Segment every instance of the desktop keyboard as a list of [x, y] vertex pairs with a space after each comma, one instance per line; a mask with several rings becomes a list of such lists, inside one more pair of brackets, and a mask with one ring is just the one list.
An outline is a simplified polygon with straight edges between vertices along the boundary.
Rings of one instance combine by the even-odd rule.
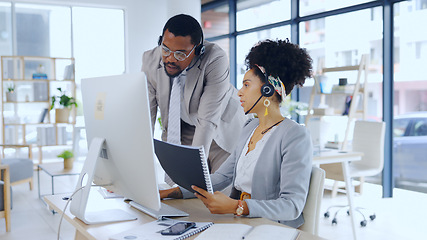
[[189, 214], [185, 212], [175, 208], [163, 203], [161, 203], [161, 207], [159, 211], [154, 210], [150, 208], [145, 207], [133, 201], [130, 201], [129, 204], [133, 207], [157, 219], [161, 218], [162, 217], [182, 217], [189, 216]]

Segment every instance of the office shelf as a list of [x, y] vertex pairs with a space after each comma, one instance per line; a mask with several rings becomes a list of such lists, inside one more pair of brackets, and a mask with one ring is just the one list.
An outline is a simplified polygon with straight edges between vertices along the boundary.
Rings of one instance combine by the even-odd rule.
[[[362, 55], [359, 65], [327, 68], [321, 68], [322, 75], [326, 73], [337, 72], [337, 73], [349, 71], [357, 71], [357, 77], [355, 83], [349, 87], [337, 87], [338, 89], [329, 93], [322, 92], [321, 83], [318, 75], [314, 77], [315, 83], [312, 89], [309, 102], [308, 114], [304, 124], [308, 125], [311, 118], [336, 117], [343, 117], [347, 118], [347, 125], [345, 130], [344, 139], [340, 144], [339, 149], [345, 149], [347, 145], [349, 133], [351, 132], [350, 126], [353, 120], [358, 119], [366, 119], [367, 101], [367, 92], [366, 88], [368, 83], [367, 79], [368, 73], [368, 55]], [[326, 98], [336, 96], [350, 96], [351, 98], [350, 106], [348, 108], [348, 113], [344, 115], [342, 109], [335, 109], [326, 113], [328, 109], [324, 109], [325, 113], [323, 114], [316, 114], [314, 106], [314, 100], [316, 96], [320, 96], [320, 106], [326, 106]], [[362, 103], [361, 108], [357, 109], [361, 99]], [[364, 76], [362, 82], [362, 75]]]
[[[2, 90], [1, 95], [2, 103], [1, 108], [2, 144], [12, 144], [16, 146], [30, 144], [34, 147], [38, 147], [38, 164], [42, 164], [43, 154], [43, 148], [58, 146], [64, 148], [71, 148], [73, 140], [68, 140], [69, 136], [74, 137], [74, 129], [76, 121], [76, 108], [71, 109], [69, 121], [65, 123], [55, 123], [55, 111], [51, 111], [51, 97], [60, 95], [57, 88], [61, 88], [69, 96], [76, 98], [76, 90], [74, 66], [75, 62], [74, 58], [58, 58], [26, 56], [1, 56], [2, 77], [1, 82]], [[9, 93], [8, 88], [13, 88], [13, 94]], [[4, 148], [1, 153], [4, 157]], [[45, 132], [49, 133], [48, 137]]]

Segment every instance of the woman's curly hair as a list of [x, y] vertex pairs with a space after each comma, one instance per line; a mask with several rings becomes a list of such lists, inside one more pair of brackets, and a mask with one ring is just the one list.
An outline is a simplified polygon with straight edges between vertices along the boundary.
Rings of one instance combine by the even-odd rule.
[[268, 40], [262, 41], [253, 46], [250, 51], [245, 60], [245, 65], [247, 66], [247, 70], [251, 69], [255, 67], [255, 74], [264, 82], [266, 81], [265, 77], [256, 65], [264, 67], [266, 71], [266, 74], [271, 75], [276, 78], [278, 75], [285, 86], [287, 95], [292, 91], [295, 85], [303, 86], [306, 78], [311, 77], [312, 73], [312, 60], [306, 50], [299, 47], [298, 45], [291, 43], [287, 40]]

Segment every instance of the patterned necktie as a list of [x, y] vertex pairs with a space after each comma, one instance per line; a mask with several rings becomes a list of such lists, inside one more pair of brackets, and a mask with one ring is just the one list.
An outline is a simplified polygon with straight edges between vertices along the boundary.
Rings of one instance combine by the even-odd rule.
[[170, 97], [169, 110], [168, 123], [167, 138], [167, 142], [177, 144], [181, 144], [181, 118], [180, 114], [181, 108], [181, 81], [179, 76], [174, 78]]
[[[181, 108], [181, 81], [180, 76], [174, 78], [170, 98], [169, 108], [168, 125], [167, 138], [167, 142], [175, 144], [181, 144], [181, 118], [180, 114]], [[172, 179], [165, 173], [165, 182], [171, 187], [175, 185]]]

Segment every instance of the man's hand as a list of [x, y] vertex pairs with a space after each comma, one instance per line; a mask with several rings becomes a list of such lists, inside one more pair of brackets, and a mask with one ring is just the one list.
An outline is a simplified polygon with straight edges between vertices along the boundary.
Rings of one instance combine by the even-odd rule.
[[230, 198], [221, 192], [217, 191], [213, 194], [210, 193], [201, 188], [197, 187], [193, 185], [192, 189], [196, 191], [195, 196], [201, 200], [204, 204], [210, 211], [213, 214], [220, 214], [235, 213], [236, 208], [237, 210], [238, 201]]
[[183, 197], [181, 190], [180, 191], [179, 187], [174, 187], [176, 188], [172, 188], [164, 190], [159, 190], [160, 196], [161, 199], [168, 198], [182, 199]]

